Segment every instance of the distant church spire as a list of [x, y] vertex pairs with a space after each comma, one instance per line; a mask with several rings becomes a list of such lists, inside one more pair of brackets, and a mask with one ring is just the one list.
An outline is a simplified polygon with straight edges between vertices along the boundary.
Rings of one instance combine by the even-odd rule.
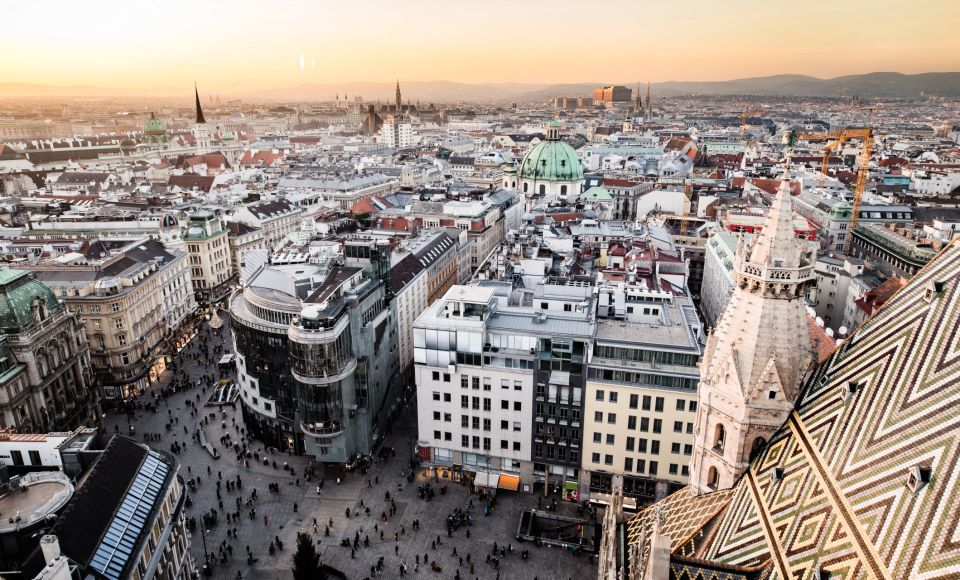
[[645, 108], [644, 120], [648, 123], [652, 115], [651, 89], [649, 80], [647, 84], [645, 104], [646, 110]]
[[195, 82], [195, 98], [196, 120], [196, 124], [206, 124], [205, 118], [203, 114], [197, 86]]
[[401, 92], [399, 84], [399, 80], [397, 80], [396, 87], [396, 113], [398, 116], [401, 112], [402, 108]]

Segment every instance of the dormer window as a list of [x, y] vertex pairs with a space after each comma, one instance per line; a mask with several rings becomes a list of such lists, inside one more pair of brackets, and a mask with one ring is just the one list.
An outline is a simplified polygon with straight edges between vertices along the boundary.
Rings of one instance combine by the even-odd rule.
[[927, 484], [931, 481], [932, 471], [931, 467], [915, 466], [910, 469], [906, 484], [909, 490], [914, 494], [918, 492]]
[[855, 381], [848, 381], [843, 387], [842, 392], [842, 396], [845, 401], [849, 401], [861, 388], [861, 384]]
[[930, 303], [938, 295], [943, 292], [945, 282], [941, 280], [931, 280], [925, 285], [924, 296], [925, 302]]

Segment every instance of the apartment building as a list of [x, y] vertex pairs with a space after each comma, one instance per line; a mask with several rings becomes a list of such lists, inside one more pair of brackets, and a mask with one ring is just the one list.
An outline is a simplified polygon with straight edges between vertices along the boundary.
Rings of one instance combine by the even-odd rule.
[[[693, 450], [699, 374], [698, 365], [702, 351], [702, 330], [692, 300], [683, 292], [667, 292], [654, 285], [635, 284], [624, 286], [601, 285], [600, 294], [609, 294], [609, 300], [601, 299], [585, 394], [583, 456], [580, 482], [581, 498], [597, 502], [609, 502], [612, 488], [623, 486], [625, 507], [635, 508], [660, 498], [685, 485], [689, 475], [688, 466]], [[615, 306], [605, 310], [604, 303]]]
[[405, 247], [406, 255], [392, 266], [390, 274], [391, 288], [397, 304], [398, 337], [399, 359], [404, 377], [412, 380], [413, 348], [413, 323], [423, 310], [444, 294], [452, 286], [458, 282], [458, 262], [456, 253], [457, 241], [443, 230], [432, 230], [406, 241]]
[[299, 229], [302, 215], [304, 210], [285, 199], [276, 199], [249, 204], [240, 208], [231, 216], [231, 221], [238, 221], [252, 227], [261, 229], [265, 246], [269, 249], [274, 248], [285, 239], [288, 234]]
[[83, 320], [90, 345], [90, 358], [103, 398], [107, 400], [125, 400], [139, 394], [162, 373], [166, 366], [166, 354], [180, 348], [190, 339], [192, 329], [188, 318], [197, 310], [186, 253], [168, 248], [156, 240], [141, 239], [130, 241], [99, 241], [90, 257], [75, 263], [45, 262], [26, 266]]
[[[494, 283], [488, 286], [455, 286], [421, 314], [414, 326], [414, 357], [418, 399], [419, 451], [421, 459], [429, 464], [449, 466], [479, 487], [501, 487], [528, 492], [558, 492], [569, 485], [577, 485], [579, 473], [583, 388], [586, 362], [594, 329], [589, 285], [565, 285], [565, 280], [554, 280], [521, 297], [512, 292], [509, 285]], [[537, 311], [528, 306], [537, 303]]]
[[41, 541], [43, 560], [39, 565], [49, 567], [63, 554], [76, 568], [76, 577], [145, 580], [151, 579], [184, 580], [196, 577], [193, 560], [189, 552], [189, 535], [186, 528], [184, 487], [179, 474], [179, 464], [171, 454], [150, 450], [147, 446], [119, 435], [112, 438], [68, 503], [60, 517]]
[[191, 279], [198, 303], [202, 305], [216, 304], [228, 295], [233, 277], [233, 271], [227, 229], [222, 218], [208, 212], [199, 212], [190, 216], [186, 232], [182, 238], [187, 250], [190, 264]]
[[251, 250], [266, 249], [265, 243], [262, 230], [240, 222], [227, 222], [228, 236], [228, 241], [231, 259], [231, 266], [233, 273], [233, 277], [239, 280], [244, 262], [244, 257], [245, 253]]

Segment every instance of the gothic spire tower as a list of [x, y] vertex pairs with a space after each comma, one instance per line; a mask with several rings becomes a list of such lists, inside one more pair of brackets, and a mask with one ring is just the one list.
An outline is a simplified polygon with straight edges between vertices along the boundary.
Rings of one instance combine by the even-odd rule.
[[195, 122], [191, 130], [194, 138], [195, 148], [199, 154], [211, 148], [211, 138], [202, 109], [197, 86], [195, 82], [195, 111], [196, 115]]
[[645, 105], [644, 122], [650, 122], [652, 115], [652, 111], [651, 88], [650, 83], [648, 80], [646, 91]]
[[396, 102], [396, 110], [395, 112], [397, 116], [401, 115], [402, 111], [402, 105], [401, 92], [398, 79], [396, 85], [396, 96], [395, 94]]
[[196, 117], [195, 124], [204, 124], [206, 123], [204, 115], [202, 109], [197, 86], [195, 82], [195, 109]]
[[813, 361], [804, 298], [813, 281], [814, 250], [795, 234], [788, 168], [784, 175], [762, 231], [749, 245], [741, 238], [737, 248], [734, 267], [735, 289], [715, 330], [709, 337], [701, 365], [701, 378], [694, 453], [691, 461], [690, 484], [698, 494], [731, 487], [747, 467], [754, 451], [761, 448], [792, 411], [803, 376]]

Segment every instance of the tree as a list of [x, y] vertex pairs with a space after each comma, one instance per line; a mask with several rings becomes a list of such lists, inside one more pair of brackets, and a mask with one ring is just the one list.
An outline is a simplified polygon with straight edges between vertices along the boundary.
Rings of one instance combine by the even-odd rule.
[[302, 532], [298, 532], [297, 537], [297, 549], [293, 559], [293, 576], [295, 580], [325, 580], [328, 576], [321, 570], [320, 557], [315, 548], [312, 538], [309, 534]]

